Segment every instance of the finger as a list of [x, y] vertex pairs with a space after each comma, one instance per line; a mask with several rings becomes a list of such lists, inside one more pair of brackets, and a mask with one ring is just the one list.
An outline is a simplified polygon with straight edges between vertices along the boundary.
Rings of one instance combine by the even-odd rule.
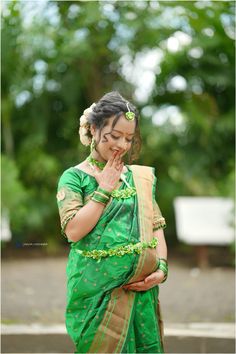
[[133, 283], [129, 286], [132, 288], [142, 288], [144, 285], [144, 281], [140, 281], [140, 282]]
[[137, 292], [141, 291], [145, 291], [149, 289], [149, 287], [134, 287], [127, 289], [130, 291], [139, 291]]
[[111, 156], [108, 160], [106, 166], [112, 167], [110, 166], [112, 166], [117, 153], [117, 151], [113, 151], [112, 155]]
[[115, 169], [119, 172], [121, 172], [123, 168], [123, 163], [121, 162], [117, 162], [116, 166], [115, 164]]
[[118, 156], [114, 161], [114, 165], [117, 170], [121, 170], [120, 169], [122, 165], [123, 161], [122, 161], [120, 156]]
[[118, 153], [118, 151], [115, 155], [114, 159], [112, 163], [112, 167], [117, 167], [118, 163], [119, 165], [120, 159]]
[[130, 287], [142, 284], [145, 282], [143, 281], [139, 281], [137, 282], [133, 282], [125, 285], [122, 287]]
[[155, 281], [157, 277], [155, 273], [150, 274], [148, 277], [147, 276], [144, 280], [145, 283], [149, 283]]
[[126, 285], [122, 286], [122, 288], [129, 289], [139, 283], [137, 283], [136, 281], [136, 283], [132, 283], [132, 285], [130, 284], [131, 285]]

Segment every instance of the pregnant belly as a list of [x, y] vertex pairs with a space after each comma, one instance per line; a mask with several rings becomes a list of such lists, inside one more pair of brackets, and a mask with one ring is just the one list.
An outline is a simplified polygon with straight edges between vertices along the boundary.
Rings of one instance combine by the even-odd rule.
[[133, 276], [139, 256], [138, 254], [128, 254], [121, 257], [115, 256], [108, 257], [103, 259], [99, 262], [90, 258], [84, 259], [86, 258], [78, 254], [76, 265], [71, 271], [67, 271], [67, 288], [75, 292], [78, 297], [88, 297], [93, 296], [99, 292], [108, 291], [126, 284], [127, 280]]

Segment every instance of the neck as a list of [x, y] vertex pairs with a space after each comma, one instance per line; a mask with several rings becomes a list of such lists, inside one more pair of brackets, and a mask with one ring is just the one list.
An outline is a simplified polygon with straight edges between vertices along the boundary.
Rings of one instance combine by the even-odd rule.
[[106, 163], [107, 161], [103, 159], [99, 153], [97, 151], [93, 150], [93, 151], [90, 155], [90, 156], [100, 162], [102, 162]]

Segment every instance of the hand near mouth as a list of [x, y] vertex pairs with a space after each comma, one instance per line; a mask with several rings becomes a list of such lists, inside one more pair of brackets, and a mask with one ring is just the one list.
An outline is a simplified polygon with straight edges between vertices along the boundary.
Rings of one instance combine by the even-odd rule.
[[118, 183], [124, 166], [124, 162], [121, 161], [121, 153], [118, 151], [114, 151], [112, 155], [107, 162], [104, 168], [101, 173], [100, 168], [95, 168], [94, 172], [94, 176], [96, 179], [100, 187], [108, 191], [108, 192], [112, 192], [116, 187], [117, 183]]

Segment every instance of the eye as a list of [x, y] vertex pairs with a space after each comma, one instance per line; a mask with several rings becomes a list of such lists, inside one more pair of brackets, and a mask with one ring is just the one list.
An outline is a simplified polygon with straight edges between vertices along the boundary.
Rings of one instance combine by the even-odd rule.
[[111, 134], [111, 137], [116, 140], [118, 140], [120, 138]]
[[131, 143], [133, 140], [134, 139], [129, 140], [131, 139], [127, 139], [126, 138], [127, 142]]

